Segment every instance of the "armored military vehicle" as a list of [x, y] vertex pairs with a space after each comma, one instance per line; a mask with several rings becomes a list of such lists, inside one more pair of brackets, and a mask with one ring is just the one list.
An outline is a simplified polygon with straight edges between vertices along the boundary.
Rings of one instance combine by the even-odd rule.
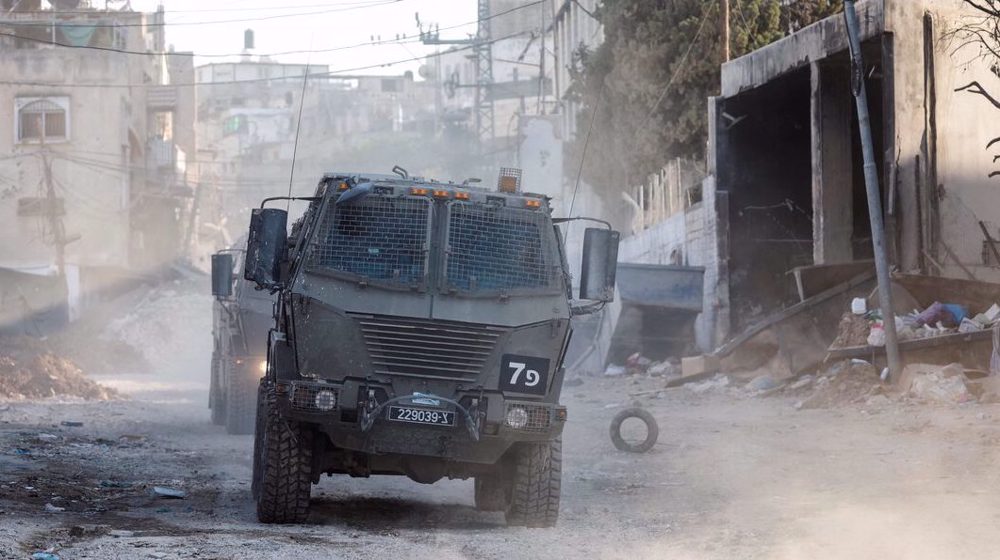
[[242, 267], [245, 254], [245, 240], [241, 240], [231, 249], [220, 252], [212, 256], [213, 278], [213, 349], [209, 399], [212, 421], [217, 424], [223, 424], [229, 434], [253, 434], [257, 387], [266, 368], [267, 346], [267, 334], [273, 323], [273, 308], [274, 296], [268, 291], [257, 289], [255, 284], [242, 278], [235, 279], [234, 271]]
[[273, 329], [269, 332], [267, 372], [259, 387], [252, 488], [261, 522], [294, 523], [307, 519], [312, 484], [324, 473], [366, 477], [373, 475], [404, 475], [421, 484], [445, 478], [475, 478], [475, 505], [482, 510], [504, 511], [508, 524], [545, 528], [557, 523], [561, 480], [561, 434], [568, 412], [559, 402], [572, 315], [596, 310], [612, 299], [618, 236], [610, 227], [586, 229], [579, 299], [571, 300], [571, 282], [560, 231], [546, 197], [521, 191], [519, 171], [503, 169], [497, 190], [413, 178], [397, 167], [398, 176], [331, 172], [323, 177], [302, 219], [286, 234], [287, 212], [264, 204], [252, 213], [244, 277], [278, 294]]

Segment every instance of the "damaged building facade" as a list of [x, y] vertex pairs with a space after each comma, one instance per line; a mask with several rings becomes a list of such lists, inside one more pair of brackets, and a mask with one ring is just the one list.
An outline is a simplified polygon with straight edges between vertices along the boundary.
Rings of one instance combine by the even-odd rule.
[[184, 161], [195, 152], [193, 89], [168, 85], [193, 81], [192, 56], [165, 56], [163, 12], [148, 13], [82, 8], [41, 10], [37, 2], [16, 3], [0, 17], [0, 77], [0, 123], [6, 128], [0, 135], [0, 236], [6, 241], [0, 248], [0, 329], [35, 333], [76, 318], [101, 293], [173, 262], [183, 251], [180, 241], [192, 190]]
[[[818, 291], [871, 266], [872, 245], [844, 19], [839, 15], [818, 22], [768, 46], [722, 65], [721, 95], [709, 100], [708, 176], [703, 183], [703, 203], [675, 218], [668, 232], [660, 232], [658, 244], [682, 245], [693, 251], [688, 258], [705, 267], [704, 305], [698, 327], [700, 348], [709, 351], [771, 313], [807, 298], [810, 287], [796, 283], [795, 270], [820, 270]], [[1000, 282], [1000, 268], [990, 243], [999, 237], [1000, 207], [995, 204], [994, 152], [986, 148], [997, 134], [991, 101], [978, 91], [998, 82], [976, 45], [963, 44], [955, 32], [974, 12], [959, 0], [872, 0], [858, 3], [867, 87], [891, 264], [901, 273]], [[652, 228], [622, 243], [624, 256], [648, 246]]]

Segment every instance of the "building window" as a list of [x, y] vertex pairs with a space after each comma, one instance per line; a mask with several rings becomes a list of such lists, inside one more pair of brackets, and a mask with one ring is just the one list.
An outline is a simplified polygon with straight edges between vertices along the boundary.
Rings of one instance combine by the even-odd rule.
[[15, 99], [16, 121], [16, 140], [20, 143], [49, 142], [62, 142], [69, 139], [69, 97], [34, 97], [32, 98], [19, 98]]

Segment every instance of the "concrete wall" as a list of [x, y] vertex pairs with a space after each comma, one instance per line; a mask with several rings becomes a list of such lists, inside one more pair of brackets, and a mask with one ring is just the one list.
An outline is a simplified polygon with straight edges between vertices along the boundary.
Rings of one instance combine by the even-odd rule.
[[903, 235], [920, 242], [905, 244], [901, 264], [905, 270], [923, 270], [935, 274], [939, 273], [932, 260], [944, 266], [943, 276], [967, 278], [969, 272], [979, 280], [1000, 281], [1000, 271], [995, 264], [988, 266], [983, 263], [983, 235], [977, 222], [984, 221], [994, 239], [1000, 235], [999, 179], [987, 176], [998, 167], [993, 160], [1000, 150], [987, 148], [988, 141], [1000, 135], [1000, 111], [981, 95], [954, 91], [976, 80], [995, 97], [1000, 96], [1000, 80], [990, 70], [991, 61], [982, 59], [979, 48], [973, 45], [961, 46], [961, 39], [951, 36], [956, 26], [976, 14], [958, 1], [926, 0], [922, 9], [919, 3], [893, 0], [887, 12], [887, 26], [893, 33], [896, 54], [895, 85], [897, 133], [900, 137], [898, 173], [902, 192], [908, 193], [911, 200], [907, 207], [920, 207], [921, 213], [907, 223]]

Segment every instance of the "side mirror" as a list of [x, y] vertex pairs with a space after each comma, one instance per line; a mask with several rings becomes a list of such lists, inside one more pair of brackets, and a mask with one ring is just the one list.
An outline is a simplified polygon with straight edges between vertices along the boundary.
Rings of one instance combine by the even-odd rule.
[[615, 281], [620, 233], [612, 230], [596, 228], [586, 228], [583, 247], [580, 284], [580, 299], [604, 302], [610, 302], [614, 300]]
[[226, 298], [232, 296], [234, 275], [233, 272], [233, 255], [230, 253], [221, 253], [212, 255], [211, 260], [212, 295], [217, 298]]
[[271, 208], [256, 208], [252, 212], [248, 239], [244, 273], [244, 278], [254, 282], [263, 288], [273, 288], [281, 282], [281, 264], [286, 259], [287, 243], [287, 211]]

